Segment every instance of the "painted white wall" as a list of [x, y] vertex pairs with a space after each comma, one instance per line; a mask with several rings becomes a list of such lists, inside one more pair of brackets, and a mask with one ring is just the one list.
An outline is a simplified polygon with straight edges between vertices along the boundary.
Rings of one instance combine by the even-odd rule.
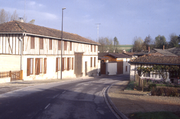
[[117, 63], [115, 62], [111, 63], [113, 62], [109, 63], [106, 63], [106, 74], [111, 75], [116, 75], [117, 73]]
[[0, 55], [0, 72], [6, 71], [4, 72], [9, 71], [19, 71], [20, 69], [20, 55]]

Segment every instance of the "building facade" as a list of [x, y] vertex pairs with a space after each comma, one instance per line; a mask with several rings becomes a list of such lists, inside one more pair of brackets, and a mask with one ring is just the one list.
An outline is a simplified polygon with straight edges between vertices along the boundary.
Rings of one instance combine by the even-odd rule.
[[[1, 24], [0, 25], [0, 72], [7, 71], [12, 71], [23, 70], [23, 80], [48, 79], [59, 79], [61, 74], [61, 61], [62, 63], [62, 78], [68, 78], [79, 77], [89, 75], [96, 75], [98, 67], [98, 43], [80, 36], [79, 35], [66, 32], [63, 32], [63, 38], [61, 42], [61, 31], [53, 29], [16, 21], [13, 21]], [[62, 50], [62, 62], [61, 59], [61, 48]]]

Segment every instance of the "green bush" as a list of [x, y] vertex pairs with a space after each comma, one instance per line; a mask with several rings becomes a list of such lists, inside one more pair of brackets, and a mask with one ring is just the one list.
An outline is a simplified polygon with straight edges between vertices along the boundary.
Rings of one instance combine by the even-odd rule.
[[150, 91], [154, 88], [156, 88], [156, 84], [151, 84], [148, 86], [148, 90], [150, 90]]

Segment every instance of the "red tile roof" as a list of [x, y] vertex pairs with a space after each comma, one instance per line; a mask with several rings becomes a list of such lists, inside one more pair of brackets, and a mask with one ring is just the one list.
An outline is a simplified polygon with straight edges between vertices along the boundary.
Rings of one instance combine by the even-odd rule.
[[[56, 38], [61, 39], [61, 31], [59, 30], [54, 29], [45, 27], [32, 24], [16, 21], [11, 21], [9, 22], [5, 22], [7, 23], [0, 24], [0, 32], [9, 33], [17, 33], [22, 32], [22, 33], [24, 32], [28, 34], [36, 35], [40, 35], [45, 36], [51, 38]], [[63, 32], [63, 39], [66, 40], [70, 40], [78, 42], [82, 42], [92, 44], [100, 45], [100, 44], [96, 42], [80, 36], [76, 34], [65, 32]]]
[[145, 56], [139, 57], [135, 59], [129, 61], [130, 64], [163, 64], [176, 65], [180, 65], [180, 57], [176, 56], [156, 56], [148, 55], [150, 56]]

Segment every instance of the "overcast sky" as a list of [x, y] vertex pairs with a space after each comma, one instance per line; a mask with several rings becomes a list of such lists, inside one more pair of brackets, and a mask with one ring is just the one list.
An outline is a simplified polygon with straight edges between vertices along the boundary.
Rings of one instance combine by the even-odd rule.
[[97, 23], [100, 23], [99, 30], [99, 37], [108, 37], [113, 39], [116, 36], [119, 41], [121, 45], [126, 44], [132, 44], [135, 36], [140, 37], [143, 39], [149, 35], [154, 39], [157, 35], [164, 35], [169, 42], [169, 35], [174, 32], [176, 35], [180, 35], [180, 0], [0, 0], [0, 9], [4, 9], [12, 14], [15, 9], [20, 17], [26, 14], [28, 22], [32, 19], [35, 19], [35, 23], [36, 25], [48, 27], [61, 30], [62, 8], [67, 7], [64, 11], [64, 31], [77, 34], [81, 36], [95, 40], [97, 39]]

